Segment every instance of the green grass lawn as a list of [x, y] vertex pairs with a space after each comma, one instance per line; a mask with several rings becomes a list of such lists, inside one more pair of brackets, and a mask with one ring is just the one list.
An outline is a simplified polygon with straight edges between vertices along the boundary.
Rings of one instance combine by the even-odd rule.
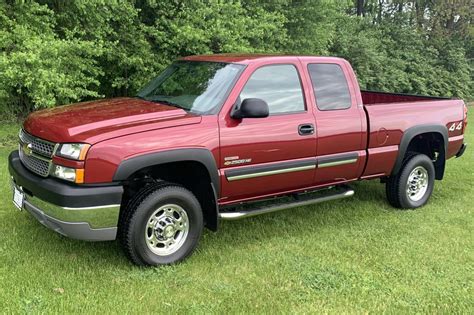
[[[195, 254], [183, 263], [167, 267], [142, 269], [131, 265], [121, 252], [117, 242], [89, 243], [67, 239], [45, 228], [26, 213], [17, 211], [12, 204], [7, 167], [7, 154], [15, 148], [18, 126], [6, 125], [0, 126], [0, 193], [3, 201], [0, 205], [0, 310], [5, 313], [18, 312], [48, 313], [71, 312], [130, 312], [267, 313], [273, 311], [288, 313], [354, 313], [379, 312], [474, 313], [474, 155], [472, 146], [461, 159], [453, 159], [448, 162], [444, 181], [437, 183], [429, 205], [415, 211], [401, 211], [391, 208], [385, 200], [384, 186], [375, 181], [366, 181], [354, 184], [356, 195], [352, 198], [300, 208], [234, 222], [223, 222], [218, 233], [206, 231]], [[468, 128], [467, 142], [474, 143], [474, 124]], [[472, 108], [469, 120], [474, 122]]]

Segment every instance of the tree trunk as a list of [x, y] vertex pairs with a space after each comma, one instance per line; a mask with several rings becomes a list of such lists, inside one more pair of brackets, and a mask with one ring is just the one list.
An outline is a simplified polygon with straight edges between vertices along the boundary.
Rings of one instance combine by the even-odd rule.
[[364, 0], [357, 0], [357, 16], [361, 16], [364, 15]]
[[424, 14], [425, 6], [423, 5], [418, 1], [414, 1], [415, 5], [416, 19], [416, 24], [419, 29], [421, 29], [423, 28], [424, 20]]
[[384, 3], [383, 0], [379, 0], [378, 3], [378, 7], [377, 20], [378, 24], [381, 24], [382, 20], [383, 6]]

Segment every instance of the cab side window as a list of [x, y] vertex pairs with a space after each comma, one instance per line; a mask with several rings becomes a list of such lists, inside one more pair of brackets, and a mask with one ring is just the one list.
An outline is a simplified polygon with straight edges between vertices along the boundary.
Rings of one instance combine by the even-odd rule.
[[292, 65], [271, 65], [258, 68], [250, 77], [240, 94], [240, 100], [242, 101], [247, 98], [258, 98], [264, 100], [268, 104], [270, 115], [305, 111], [304, 99], [301, 85], [298, 73], [296, 67]]
[[319, 110], [336, 110], [347, 109], [351, 107], [351, 98], [348, 85], [342, 68], [336, 64], [309, 64], [308, 69], [312, 84], [316, 100], [316, 104]]

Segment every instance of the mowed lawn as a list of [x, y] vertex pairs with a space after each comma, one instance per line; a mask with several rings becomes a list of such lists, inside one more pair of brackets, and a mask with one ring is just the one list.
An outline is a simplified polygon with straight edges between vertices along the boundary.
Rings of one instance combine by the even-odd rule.
[[[157, 268], [137, 268], [127, 261], [116, 242], [89, 243], [67, 239], [45, 228], [26, 213], [17, 211], [12, 204], [7, 167], [7, 154], [16, 147], [17, 125], [0, 126], [0, 193], [2, 197], [0, 207], [0, 313], [16, 312], [51, 313], [68, 312], [121, 313], [128, 312], [267, 313], [273, 311], [287, 313], [364, 313], [368, 312], [474, 313], [474, 146], [469, 148], [462, 158], [449, 160], [444, 181], [436, 182], [434, 194], [428, 206], [414, 211], [402, 211], [391, 208], [386, 201], [384, 187], [377, 181], [366, 181], [354, 184], [356, 194], [353, 198], [300, 208], [234, 222], [223, 222], [218, 233], [206, 231], [197, 250], [192, 257], [179, 265]], [[474, 115], [472, 106], [466, 142], [474, 143]]]

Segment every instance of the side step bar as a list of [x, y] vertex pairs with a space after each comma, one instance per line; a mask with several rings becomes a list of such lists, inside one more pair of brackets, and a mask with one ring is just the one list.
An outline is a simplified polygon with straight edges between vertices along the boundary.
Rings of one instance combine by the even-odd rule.
[[[277, 204], [258, 207], [251, 209], [244, 209], [236, 211], [220, 212], [219, 217], [224, 220], [237, 220], [262, 214], [274, 212], [286, 209], [314, 204], [332, 200], [346, 198], [354, 195], [354, 190], [346, 186], [343, 186], [338, 188], [326, 189], [324, 190], [330, 192], [320, 196], [313, 196], [319, 193], [319, 191], [297, 195], [293, 199], [293, 201], [287, 202], [278, 202], [278, 199], [272, 202]], [[265, 204], [265, 201], [260, 202]]]

